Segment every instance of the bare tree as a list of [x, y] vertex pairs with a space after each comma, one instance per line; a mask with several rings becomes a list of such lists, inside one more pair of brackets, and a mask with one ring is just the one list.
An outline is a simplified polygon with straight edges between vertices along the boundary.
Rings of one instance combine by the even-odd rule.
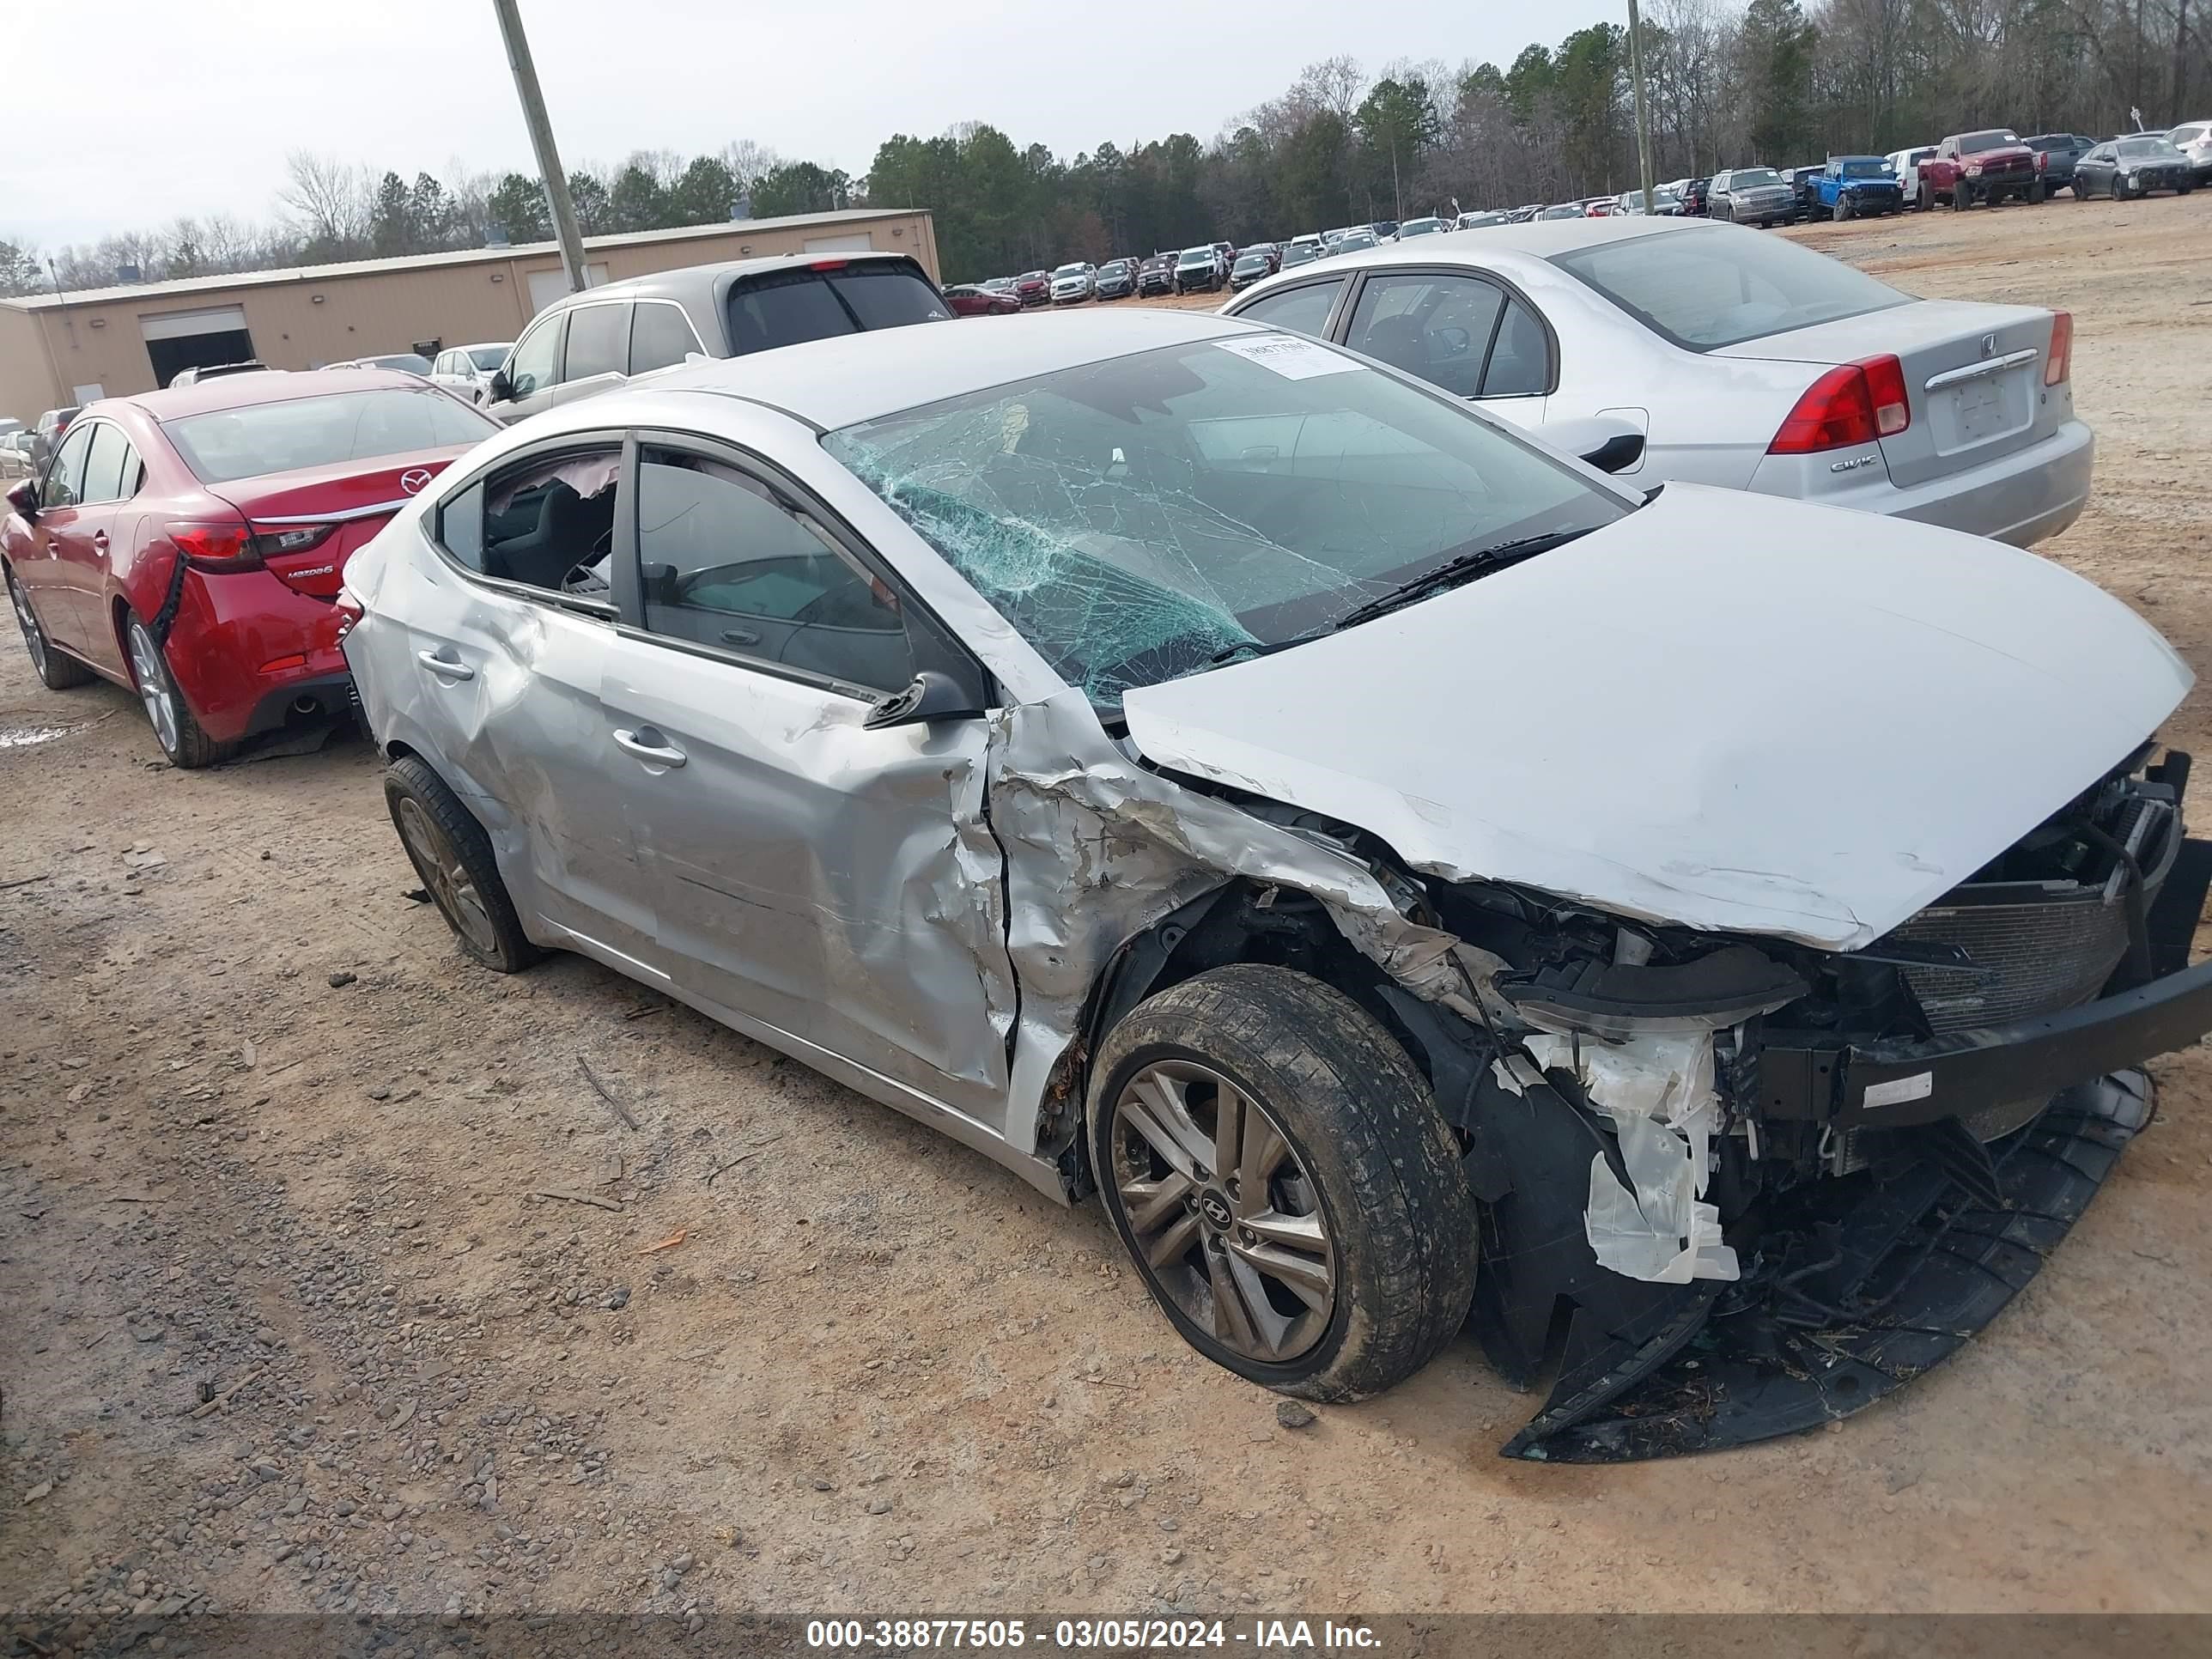
[[296, 149], [287, 155], [287, 183], [278, 191], [278, 198], [308, 246], [312, 257], [339, 257], [356, 251], [364, 243], [370, 214], [371, 185], [366, 170], [313, 152]]

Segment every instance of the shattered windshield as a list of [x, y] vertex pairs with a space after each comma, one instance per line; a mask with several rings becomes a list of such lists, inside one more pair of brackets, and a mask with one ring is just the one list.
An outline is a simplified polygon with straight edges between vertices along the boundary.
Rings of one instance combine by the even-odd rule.
[[1449, 559], [1525, 538], [1597, 528], [1624, 514], [1625, 505], [1456, 404], [1298, 336], [1245, 332], [1068, 368], [846, 428], [823, 439], [825, 449], [889, 503], [1037, 649], [1063, 678], [1110, 710], [1128, 689], [1197, 672], [1240, 647], [1264, 647], [1311, 634]]

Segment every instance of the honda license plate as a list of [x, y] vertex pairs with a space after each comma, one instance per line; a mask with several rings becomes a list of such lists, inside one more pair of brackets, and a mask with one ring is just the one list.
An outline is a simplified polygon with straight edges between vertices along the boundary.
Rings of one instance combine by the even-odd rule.
[[2004, 423], [2004, 401], [2002, 387], [1995, 378], [1984, 378], [1960, 386], [1954, 394], [1954, 408], [1957, 427], [1960, 438], [1970, 444], [1995, 434]]

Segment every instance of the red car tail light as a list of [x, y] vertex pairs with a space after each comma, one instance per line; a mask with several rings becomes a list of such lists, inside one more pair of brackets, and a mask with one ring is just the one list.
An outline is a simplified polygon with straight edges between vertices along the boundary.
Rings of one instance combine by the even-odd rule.
[[1910, 426], [1910, 406], [1901, 363], [1894, 355], [1886, 355], [1863, 360], [1857, 365], [1864, 373], [1878, 434], [1885, 438], [1905, 431]]
[[1769, 446], [1769, 454], [1802, 454], [1874, 441], [1905, 431], [1910, 424], [1910, 410], [1900, 362], [1893, 356], [1883, 356], [1832, 368], [1822, 374], [1798, 399]]
[[2067, 382], [2070, 376], [2070, 354], [2073, 330], [2070, 312], [2060, 310], [2054, 313], [2050, 343], [2044, 377], [2044, 386], [2051, 386]]
[[241, 522], [177, 521], [166, 526], [164, 533], [192, 568], [210, 574], [228, 574], [261, 568], [264, 558], [246, 526]]

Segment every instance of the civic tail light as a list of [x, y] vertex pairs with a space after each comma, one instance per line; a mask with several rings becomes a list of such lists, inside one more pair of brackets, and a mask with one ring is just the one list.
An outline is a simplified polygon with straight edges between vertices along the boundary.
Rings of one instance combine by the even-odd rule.
[[336, 631], [336, 641], [342, 642], [365, 616], [365, 609], [358, 599], [342, 588], [333, 603], [339, 617]]
[[1892, 354], [1833, 368], [1822, 374], [1799, 398], [1769, 445], [1769, 454], [1802, 454], [1874, 441], [1904, 432], [1910, 426], [1910, 410], [1901, 362]]
[[241, 572], [262, 568], [263, 556], [246, 526], [241, 522], [210, 522], [184, 521], [167, 524], [164, 533], [189, 564], [196, 569], [212, 574]]
[[2060, 310], [2054, 313], [2049, 348], [2044, 376], [2044, 384], [2048, 387], [2067, 382], [2070, 376], [2070, 354], [2073, 330], [2070, 312]]

